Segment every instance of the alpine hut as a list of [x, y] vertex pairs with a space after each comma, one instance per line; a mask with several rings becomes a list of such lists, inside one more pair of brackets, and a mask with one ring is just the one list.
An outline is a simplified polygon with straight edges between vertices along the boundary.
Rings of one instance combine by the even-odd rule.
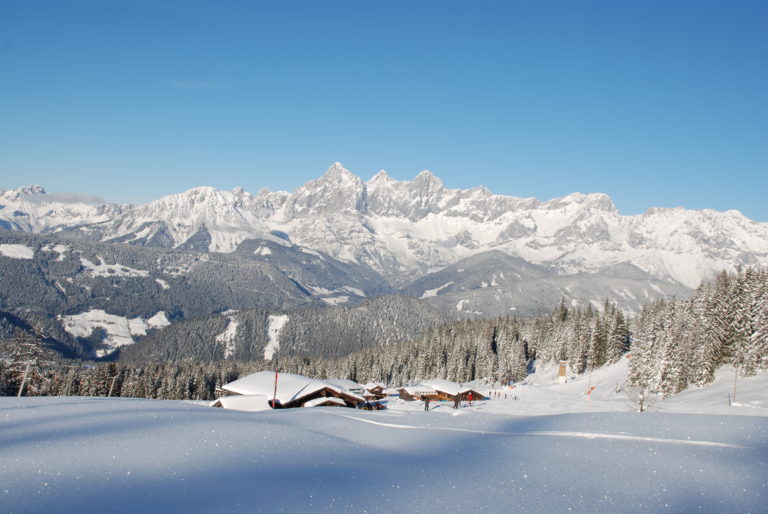
[[472, 387], [468, 385], [464, 385], [444, 379], [432, 379], [413, 386], [406, 386], [398, 390], [402, 399], [409, 401], [420, 400], [428, 397], [431, 400], [454, 400], [458, 397], [459, 401], [468, 401], [470, 393], [473, 400], [484, 400], [488, 399], [487, 395], [483, 394]]
[[[361, 396], [346, 389], [325, 381], [313, 379], [299, 375], [288, 373], [275, 373], [268, 371], [263, 371], [252, 374], [229, 383], [220, 388], [225, 395], [210, 405], [218, 407], [225, 407], [229, 405], [239, 410], [261, 410], [256, 408], [247, 409], [241, 408], [250, 403], [261, 404], [266, 401], [268, 405], [277, 408], [290, 408], [323, 405], [354, 407], [365, 403], [365, 399]], [[251, 400], [233, 400], [228, 397], [238, 395], [251, 398]]]

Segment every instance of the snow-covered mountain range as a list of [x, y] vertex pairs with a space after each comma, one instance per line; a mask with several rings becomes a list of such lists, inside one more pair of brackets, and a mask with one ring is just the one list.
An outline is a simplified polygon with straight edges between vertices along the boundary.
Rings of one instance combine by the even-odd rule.
[[[263, 190], [252, 196], [240, 187], [228, 192], [202, 186], [140, 206], [97, 203], [76, 195], [48, 195], [40, 185], [0, 192], [0, 227], [18, 231], [71, 236], [95, 241], [229, 253], [247, 248], [254, 258], [270, 258], [279, 247], [296, 248], [321, 259], [378, 274], [389, 288], [400, 288], [417, 297], [434, 298], [474, 290], [473, 296], [495, 290], [495, 301], [509, 297], [510, 287], [517, 287], [520, 296], [536, 289], [519, 287], [523, 280], [546, 279], [558, 295], [575, 283], [556, 285], [565, 276], [639, 281], [648, 287], [640, 296], [680, 294], [722, 270], [732, 270], [740, 265], [768, 265], [768, 223], [753, 222], [737, 211], [689, 210], [681, 208], [652, 208], [642, 215], [622, 216], [606, 194], [574, 194], [546, 201], [495, 195], [484, 187], [462, 190], [445, 188], [441, 180], [425, 170], [409, 181], [396, 181], [382, 171], [365, 182], [336, 162], [323, 175], [292, 192]], [[489, 256], [496, 260], [493, 276], [482, 276]]]

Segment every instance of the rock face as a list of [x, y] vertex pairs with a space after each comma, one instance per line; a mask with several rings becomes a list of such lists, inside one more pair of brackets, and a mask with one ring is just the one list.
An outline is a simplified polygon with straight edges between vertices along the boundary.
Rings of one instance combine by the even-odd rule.
[[[294, 248], [334, 263], [334, 269], [347, 266], [350, 276], [363, 272], [382, 279], [382, 289], [396, 288], [418, 297], [438, 297], [477, 289], [472, 302], [481, 302], [491, 288], [500, 288], [495, 298], [515, 298], [518, 303], [526, 287], [513, 294], [509, 289], [522, 281], [545, 280], [555, 295], [568, 289], [583, 291], [585, 276], [605, 284], [630, 280], [643, 285], [642, 296], [653, 290], [661, 297], [694, 287], [720, 270], [732, 270], [741, 265], [768, 265], [768, 223], [756, 223], [736, 211], [695, 210], [655, 208], [636, 216], [620, 216], [608, 195], [576, 193], [547, 201], [495, 195], [483, 187], [466, 190], [446, 189], [441, 180], [425, 170], [409, 181], [396, 181], [382, 171], [365, 182], [336, 162], [320, 177], [289, 193], [263, 190], [253, 196], [240, 188], [227, 192], [203, 186], [140, 206], [124, 206], [88, 203], [76, 197], [61, 199], [35, 186], [0, 193], [0, 227], [18, 231], [61, 234], [105, 242], [231, 253], [248, 240], [255, 256], [275, 259], [277, 245]], [[493, 270], [507, 271], [491, 277], [482, 275], [486, 252], [493, 252]], [[563, 283], [559, 277], [580, 274], [579, 283]], [[473, 270], [470, 278], [460, 278], [462, 267]], [[621, 294], [634, 295], [631, 287]]]

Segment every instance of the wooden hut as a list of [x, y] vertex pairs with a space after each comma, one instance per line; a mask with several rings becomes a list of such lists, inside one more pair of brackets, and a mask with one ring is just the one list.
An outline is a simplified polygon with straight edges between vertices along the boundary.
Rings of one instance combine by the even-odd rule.
[[409, 401], [421, 400], [428, 398], [432, 401], [436, 400], [453, 401], [458, 397], [460, 401], [468, 401], [470, 393], [472, 394], [472, 400], [486, 400], [489, 398], [471, 386], [466, 386], [458, 383], [443, 379], [432, 379], [416, 385], [403, 387], [398, 390], [402, 399]]
[[364, 385], [365, 391], [363, 394], [366, 398], [382, 399], [387, 396], [387, 389], [385, 384], [381, 383], [370, 383]]
[[427, 397], [431, 399], [437, 399], [437, 392], [430, 386], [423, 384], [415, 384], [417, 385], [406, 386], [399, 388], [398, 391], [400, 398], [407, 401], [414, 401], [421, 400]]

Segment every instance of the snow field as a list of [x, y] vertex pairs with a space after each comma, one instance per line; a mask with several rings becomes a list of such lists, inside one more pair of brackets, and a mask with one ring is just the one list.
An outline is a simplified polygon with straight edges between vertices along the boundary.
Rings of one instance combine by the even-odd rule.
[[170, 325], [164, 311], [160, 311], [147, 320], [140, 318], [129, 319], [125, 317], [109, 314], [103, 310], [95, 309], [76, 315], [58, 316], [65, 331], [75, 337], [89, 337], [95, 328], [103, 328], [107, 334], [104, 342], [109, 348], [97, 350], [97, 357], [102, 357], [110, 354], [118, 347], [135, 343], [132, 336], [137, 335], [142, 336], [146, 335], [146, 330], [160, 328]]
[[268, 334], [269, 340], [264, 350], [264, 360], [271, 360], [275, 352], [279, 350], [279, 334], [285, 324], [289, 319], [288, 315], [270, 315], [268, 319]]
[[321, 298], [321, 300], [325, 303], [334, 306], [343, 304], [348, 302], [349, 300], [349, 296], [337, 296], [339, 297]]
[[293, 512], [501, 512], [540, 511], [613, 512], [703, 511], [760, 512], [768, 502], [768, 417], [651, 413], [608, 413], [517, 416], [490, 414], [467, 407], [451, 414], [394, 410], [373, 413], [333, 407], [250, 413], [208, 408], [191, 403], [151, 400], [52, 397], [48, 398], [0, 398], [0, 503], [8, 512], [146, 512], [155, 511], [226, 512], [284, 511]]
[[[539, 367], [521, 383], [512, 388], [494, 389], [500, 393], [500, 398], [481, 403], [481, 409], [490, 413], [521, 415], [537, 415], [573, 413], [620, 412], [635, 411], [637, 407], [627, 396], [626, 378], [630, 359], [625, 357], [615, 365], [602, 367], [589, 374], [577, 375], [569, 374], [567, 383], [561, 385], [557, 383], [558, 366]], [[663, 400], [659, 399], [652, 404], [651, 410], [655, 412], [763, 416], [768, 417], [768, 373], [762, 373], [752, 377], [740, 377], [737, 381], [737, 403], [732, 405], [732, 400], [734, 378], [732, 369], [724, 367], [716, 372], [716, 378], [713, 383], [701, 388], [695, 386]]]
[[423, 299], [433, 297], [437, 295], [441, 290], [453, 284], [455, 282], [450, 281], [437, 288], [429, 290], [425, 290], [424, 292], [420, 298]]
[[34, 250], [31, 248], [21, 244], [0, 244], [0, 256], [11, 258], [20, 259], [34, 259]]
[[99, 264], [96, 264], [84, 258], [80, 259], [82, 266], [88, 269], [89, 273], [94, 277], [149, 277], [149, 271], [143, 270], [138, 270], [119, 264], [110, 265], [105, 263], [104, 259], [99, 256]]
[[235, 337], [236, 337], [239, 324], [237, 320], [233, 317], [229, 317], [227, 326], [224, 331], [216, 336], [215, 340], [216, 342], [224, 345], [224, 359], [230, 358], [234, 354], [235, 348]]
[[46, 252], [54, 252], [58, 254], [56, 261], [60, 262], [64, 260], [66, 256], [66, 254], [69, 250], [69, 246], [60, 244], [58, 245], [47, 245], [41, 249]]

